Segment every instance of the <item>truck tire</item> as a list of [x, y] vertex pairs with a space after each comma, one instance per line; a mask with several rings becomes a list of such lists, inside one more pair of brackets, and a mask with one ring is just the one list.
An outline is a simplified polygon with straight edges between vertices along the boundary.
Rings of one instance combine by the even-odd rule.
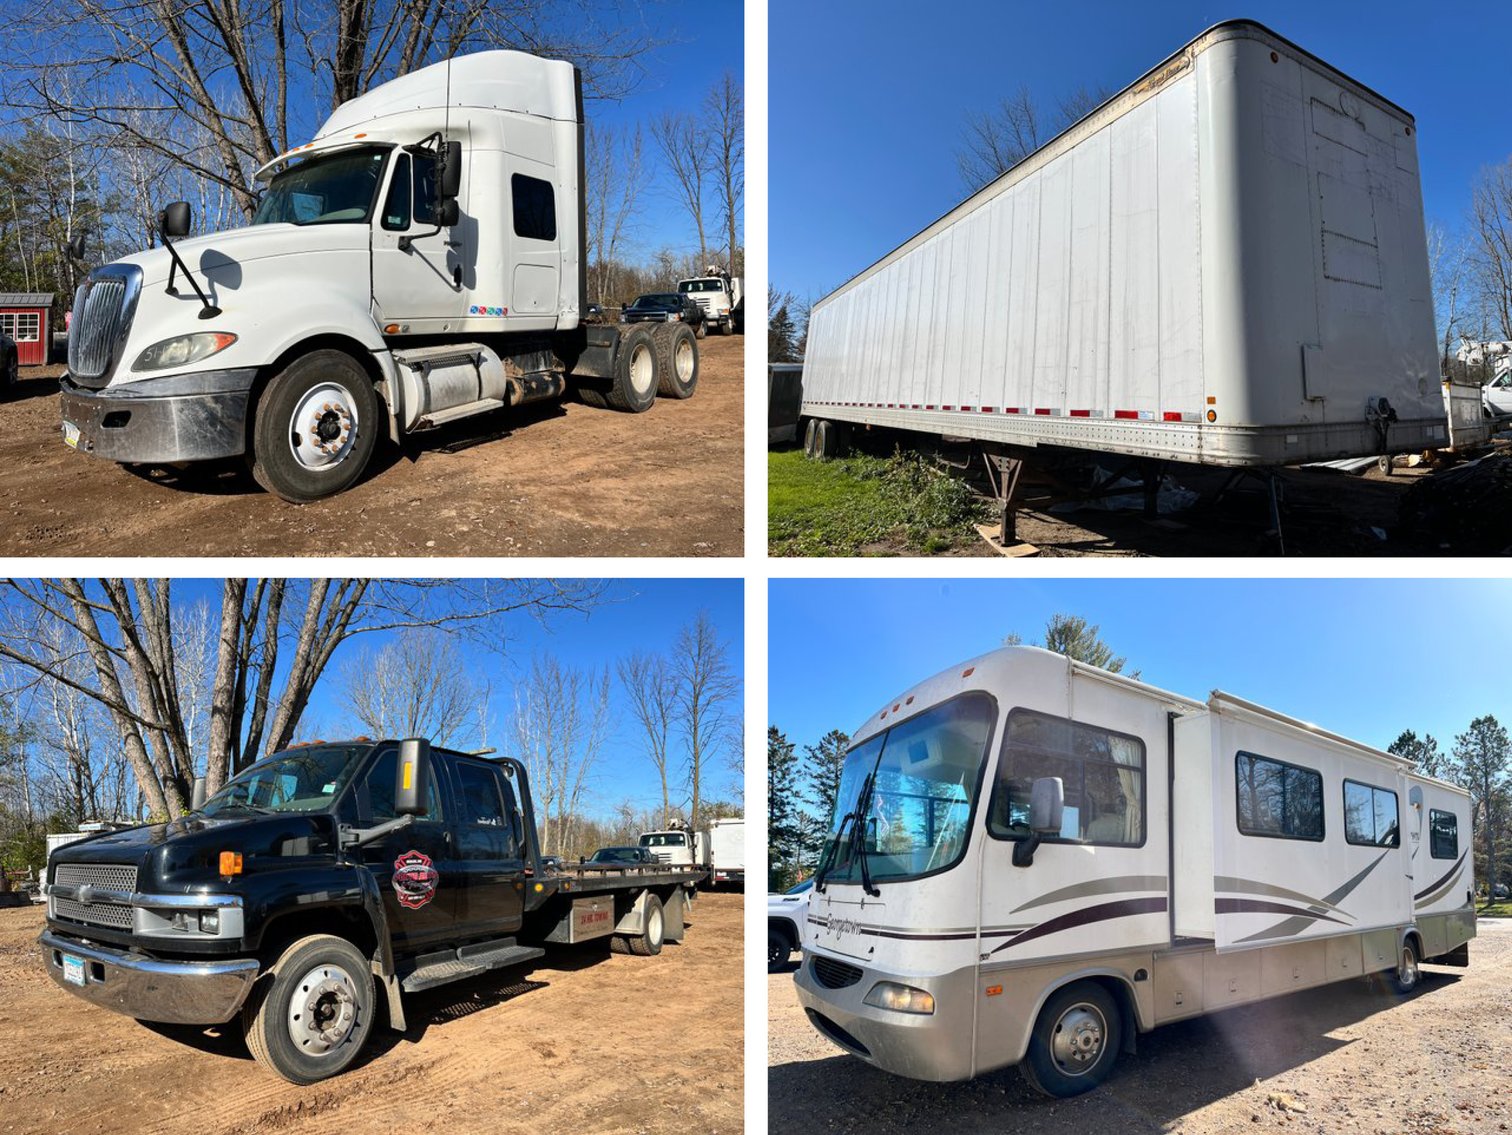
[[768, 956], [767, 967], [768, 973], [777, 973], [786, 967], [790, 960], [792, 949], [792, 943], [788, 934], [781, 930], [769, 927], [768, 938]]
[[637, 956], [654, 956], [661, 952], [664, 940], [665, 918], [663, 907], [659, 898], [653, 893], [647, 895], [645, 909], [643, 915], [643, 930], [640, 934], [618, 936], [615, 942], [624, 941], [624, 951]]
[[696, 390], [700, 360], [693, 331], [683, 323], [655, 325], [653, 336], [657, 354], [658, 383], [657, 392], [659, 396], [680, 399], [690, 398]]
[[817, 461], [817, 452], [815, 447], [817, 427], [817, 420], [809, 419], [805, 424], [802, 441], [804, 455], [808, 459]]
[[314, 935], [297, 940], [284, 951], [242, 1011], [243, 1034], [254, 1058], [289, 1082], [306, 1086], [342, 1072], [357, 1058], [371, 1032], [375, 1014], [376, 998], [368, 959], [347, 940], [331, 935]]
[[655, 344], [651, 324], [628, 325], [616, 356], [614, 377], [608, 381], [591, 379], [582, 381], [578, 389], [580, 398], [589, 405], [635, 413], [643, 412], [651, 407], [656, 396], [659, 378]]
[[725, 336], [732, 336], [735, 332], [732, 320], [728, 319], [721, 322], [721, 334]]
[[695, 337], [701, 340], [707, 337], [707, 319], [699, 319], [695, 331]]
[[1420, 982], [1421, 976], [1417, 944], [1414, 939], [1408, 938], [1401, 946], [1398, 968], [1392, 973], [1392, 981], [1397, 991], [1402, 994], [1407, 994], [1413, 991]]
[[341, 351], [321, 350], [298, 358], [270, 381], [257, 404], [252, 442], [252, 475], [263, 488], [289, 502], [300, 503], [321, 499], [350, 487], [367, 467], [382, 427], [378, 395], [371, 379], [358, 362]]
[[1036, 1021], [1025, 1058], [1019, 1065], [1022, 1075], [1035, 1090], [1053, 1097], [1066, 1098], [1085, 1093], [1103, 1082], [1110, 1073], [1121, 1044], [1122, 1016], [1107, 989], [1092, 981], [1080, 981], [1060, 989], [1047, 1000]]
[[0, 393], [10, 393], [15, 391], [19, 381], [19, 370], [18, 357], [13, 355], [10, 359], [3, 375], [0, 379]]
[[818, 460], [827, 461], [839, 456], [839, 429], [836, 423], [825, 420], [818, 420], [815, 425], [814, 446], [813, 456]]

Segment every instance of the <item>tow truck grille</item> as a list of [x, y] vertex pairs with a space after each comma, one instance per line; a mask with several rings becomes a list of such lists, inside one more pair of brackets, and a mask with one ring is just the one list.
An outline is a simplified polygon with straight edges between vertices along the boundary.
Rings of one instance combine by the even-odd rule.
[[811, 971], [818, 982], [827, 988], [834, 989], [844, 988], [856, 984], [862, 976], [861, 968], [818, 955], [813, 955], [811, 961]]
[[[75, 887], [87, 885], [98, 889], [130, 893], [136, 890], [137, 866], [129, 864], [60, 864], [55, 869], [53, 881], [57, 885]], [[129, 930], [132, 926], [132, 908], [126, 905], [109, 902], [82, 903], [76, 900], [52, 896], [53, 912], [57, 917], [80, 923]]]

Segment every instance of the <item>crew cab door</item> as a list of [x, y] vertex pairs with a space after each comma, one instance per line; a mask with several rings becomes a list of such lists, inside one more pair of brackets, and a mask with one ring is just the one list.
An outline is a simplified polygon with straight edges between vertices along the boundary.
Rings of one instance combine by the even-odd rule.
[[409, 324], [409, 335], [455, 328], [464, 308], [464, 224], [434, 231], [435, 156], [427, 152], [412, 154], [397, 148], [391, 158], [388, 179], [372, 229], [372, 296], [380, 327], [392, 323]]
[[[460, 874], [454, 857], [452, 837], [435, 778], [430, 783], [428, 814], [404, 828], [361, 848], [362, 860], [378, 881], [395, 950], [402, 954], [453, 935]], [[356, 789], [355, 802], [360, 827], [370, 827], [396, 816], [394, 805], [397, 749], [391, 746], [379, 752]]]
[[457, 756], [449, 762], [458, 809], [452, 825], [457, 853], [459, 882], [456, 911], [458, 936], [513, 933], [522, 926], [524, 873], [523, 842], [513, 790], [498, 766], [490, 762]]

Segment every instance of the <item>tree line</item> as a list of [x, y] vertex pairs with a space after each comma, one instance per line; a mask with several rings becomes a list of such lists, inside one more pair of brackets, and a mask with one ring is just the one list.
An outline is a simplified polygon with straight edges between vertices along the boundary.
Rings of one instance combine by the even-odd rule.
[[[196, 777], [213, 793], [234, 774], [295, 740], [363, 730], [376, 737], [424, 736], [451, 747], [496, 747], [524, 761], [531, 778], [543, 845], [554, 854], [584, 854], [607, 820], [594, 814], [594, 786], [606, 741], [621, 734], [614, 693], [637, 706], [637, 669], [622, 661], [617, 684], [609, 668], [590, 670], [538, 652], [515, 680], [507, 730], [493, 737], [491, 670], [462, 654], [504, 659], [508, 627], [521, 617], [547, 623], [565, 613], [590, 613], [604, 597], [598, 582], [537, 580], [224, 580], [217, 598], [185, 598], [170, 580], [64, 579], [0, 582], [0, 862], [13, 869], [40, 867], [45, 833], [75, 829], [83, 821], [167, 820], [187, 813]], [[693, 613], [667, 653], [635, 655], [657, 676], [664, 714], [656, 749], [643, 739], [639, 749], [660, 773], [659, 827], [677, 817], [696, 824], [739, 805], [711, 798], [709, 785], [740, 769], [740, 683], [712, 619]], [[317, 688], [333, 694], [337, 720], [322, 720], [309, 709]], [[643, 737], [641, 718], [632, 711], [632, 736]], [[343, 665], [332, 665], [336, 651], [350, 642]]]

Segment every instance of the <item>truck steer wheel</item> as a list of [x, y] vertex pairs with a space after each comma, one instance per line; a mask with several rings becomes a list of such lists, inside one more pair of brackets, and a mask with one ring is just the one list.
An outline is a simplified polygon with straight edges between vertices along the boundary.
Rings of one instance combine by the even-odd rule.
[[242, 1021], [245, 1039], [254, 1058], [293, 1084], [310, 1084], [341, 1072], [358, 1056], [371, 1030], [375, 1001], [373, 981], [367, 959], [349, 942], [331, 935], [314, 935], [291, 944], [270, 971], [271, 981], [259, 997], [244, 1008]]
[[1019, 1069], [1031, 1086], [1047, 1095], [1064, 1098], [1081, 1094], [1101, 1084], [1110, 1073], [1121, 1044], [1122, 1017], [1110, 994], [1096, 982], [1080, 981], [1055, 992], [1046, 1002], [1037, 1019], [1027, 1053]]
[[257, 404], [253, 442], [253, 475], [265, 489], [293, 503], [312, 501], [346, 489], [361, 475], [375, 448], [380, 426], [379, 398], [370, 377], [354, 359], [340, 351], [324, 350], [299, 358], [271, 381]]
[[694, 334], [686, 324], [672, 323], [656, 325], [652, 336], [656, 351], [658, 378], [657, 392], [660, 396], [678, 399], [688, 399], [695, 392], [698, 379], [699, 357]]

